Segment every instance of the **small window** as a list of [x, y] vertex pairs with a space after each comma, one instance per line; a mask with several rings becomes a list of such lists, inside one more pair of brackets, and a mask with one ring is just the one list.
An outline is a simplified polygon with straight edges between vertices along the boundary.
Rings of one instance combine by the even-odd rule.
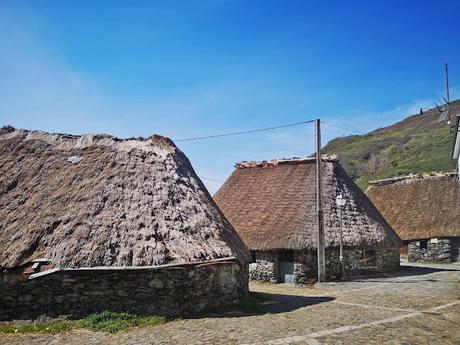
[[363, 266], [370, 266], [375, 265], [375, 261], [376, 255], [374, 250], [362, 250], [361, 252], [361, 256], [360, 261]]
[[251, 251], [251, 261], [252, 263], [256, 263], [256, 253], [255, 251]]
[[419, 248], [422, 249], [427, 249], [427, 245], [428, 241], [426, 240], [421, 240], [420, 243]]

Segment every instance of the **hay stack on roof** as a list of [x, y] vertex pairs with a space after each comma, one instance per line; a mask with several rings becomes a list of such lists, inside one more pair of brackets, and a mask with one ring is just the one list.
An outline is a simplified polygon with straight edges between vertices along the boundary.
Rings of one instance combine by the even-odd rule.
[[[315, 249], [317, 245], [317, 238], [315, 168], [315, 159], [296, 159], [254, 163], [238, 163], [233, 173], [215, 195], [214, 198], [222, 211], [238, 232], [249, 249], [264, 251], [282, 249]], [[326, 247], [337, 247], [339, 243], [339, 219], [335, 199], [340, 192], [348, 200], [343, 213], [344, 245], [349, 247], [370, 248], [399, 248], [400, 239], [361, 190], [353, 182], [335, 158], [324, 158], [322, 163], [325, 237]]]
[[384, 180], [372, 181], [366, 193], [388, 222], [403, 240], [410, 240], [440, 237], [453, 237], [460, 236], [460, 187], [457, 180], [458, 175], [454, 173], [433, 173], [429, 174], [420, 174], [398, 177]]
[[238, 235], [216, 206], [186, 157], [168, 138], [154, 135], [147, 139], [119, 139], [106, 135], [88, 135], [76, 136], [23, 130], [6, 127], [0, 129], [0, 269], [17, 266], [38, 258], [48, 258], [58, 267], [125, 266], [145, 266], [206, 260], [235, 256], [244, 261], [248, 260], [248, 252]]

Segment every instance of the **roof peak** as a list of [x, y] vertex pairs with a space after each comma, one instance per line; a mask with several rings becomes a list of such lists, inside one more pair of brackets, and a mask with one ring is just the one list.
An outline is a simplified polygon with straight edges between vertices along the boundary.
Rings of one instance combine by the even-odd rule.
[[[302, 157], [304, 158], [296, 157], [290, 158], [274, 159], [269, 161], [263, 160], [265, 161], [245, 161], [239, 162], [235, 164], [235, 168], [239, 169], [252, 168], [259, 168], [272, 166], [283, 165], [287, 165], [306, 164], [315, 163], [316, 159], [315, 157]], [[339, 161], [335, 155], [331, 156], [327, 155], [322, 155], [322, 162], [328, 162]]]
[[152, 134], [147, 138], [141, 137], [119, 138], [115, 136], [107, 134], [83, 134], [77, 135], [62, 133], [55, 133], [39, 130], [32, 130], [16, 128], [9, 126], [4, 126], [0, 128], [0, 139], [8, 139], [17, 136], [25, 136], [24, 140], [41, 140], [65, 150], [69, 150], [75, 148], [83, 148], [91, 146], [99, 146], [112, 147], [122, 151], [129, 151], [134, 148], [146, 151], [152, 151], [154, 147], [159, 147], [163, 149], [170, 149], [174, 150], [176, 147], [173, 141], [167, 137], [156, 134]]

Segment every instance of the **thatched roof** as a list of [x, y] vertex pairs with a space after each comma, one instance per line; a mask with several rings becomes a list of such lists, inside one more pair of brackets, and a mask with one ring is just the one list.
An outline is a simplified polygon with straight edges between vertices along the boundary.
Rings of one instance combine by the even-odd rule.
[[372, 181], [366, 193], [388, 222], [403, 240], [422, 239], [447, 236], [460, 236], [460, 187], [458, 181], [458, 175], [454, 173], [432, 173], [406, 176], [377, 181]]
[[[238, 232], [250, 250], [300, 249], [315, 249], [317, 245], [317, 235], [315, 169], [316, 165], [314, 159], [303, 159], [253, 163], [241, 163], [236, 165], [236, 169], [214, 196], [216, 202], [224, 214]], [[323, 189], [325, 241], [327, 247], [336, 247], [339, 243], [339, 215], [335, 200], [336, 196], [341, 193], [348, 199], [343, 214], [344, 245], [348, 247], [373, 248], [398, 248], [400, 244], [399, 238], [364, 194], [354, 183], [336, 159], [323, 159], [322, 169], [323, 173]]]
[[49, 258], [56, 267], [126, 266], [144, 266], [207, 260], [235, 256], [241, 260], [249, 260], [248, 252], [238, 235], [219, 210], [193, 169], [187, 157], [167, 138], [155, 135], [148, 138], [119, 139], [106, 135], [88, 135], [76, 136], [15, 129], [11, 127], [0, 128], [0, 268], [17, 266], [38, 258]]

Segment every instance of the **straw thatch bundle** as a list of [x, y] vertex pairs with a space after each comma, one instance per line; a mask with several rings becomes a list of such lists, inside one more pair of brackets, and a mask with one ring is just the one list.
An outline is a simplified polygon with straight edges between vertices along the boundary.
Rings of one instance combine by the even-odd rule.
[[426, 239], [426, 238], [460, 236], [460, 188], [457, 178], [457, 174], [447, 173], [433, 173], [429, 174], [420, 174], [377, 181], [372, 181], [366, 193], [388, 222], [403, 240]]
[[11, 127], [0, 128], [0, 268], [14, 267], [38, 258], [48, 258], [57, 267], [125, 266], [156, 265], [170, 263], [181, 263], [235, 256], [244, 261], [248, 260], [248, 252], [238, 235], [220, 212], [184, 154], [167, 138], [154, 135], [147, 139], [119, 139], [106, 135], [88, 135], [76, 136], [15, 129]]
[[[315, 159], [303, 159], [253, 163], [241, 163], [236, 165], [236, 169], [221, 188], [213, 197], [224, 214], [238, 232], [250, 250], [302, 249], [316, 249], [317, 243], [316, 197], [315, 172]], [[370, 248], [398, 248], [400, 244], [399, 238], [364, 194], [345, 172], [336, 159], [325, 158], [322, 165], [325, 238], [326, 247], [336, 247], [339, 243], [339, 218], [335, 200], [336, 196], [341, 193], [347, 200], [343, 215], [344, 245], [349, 247]]]

